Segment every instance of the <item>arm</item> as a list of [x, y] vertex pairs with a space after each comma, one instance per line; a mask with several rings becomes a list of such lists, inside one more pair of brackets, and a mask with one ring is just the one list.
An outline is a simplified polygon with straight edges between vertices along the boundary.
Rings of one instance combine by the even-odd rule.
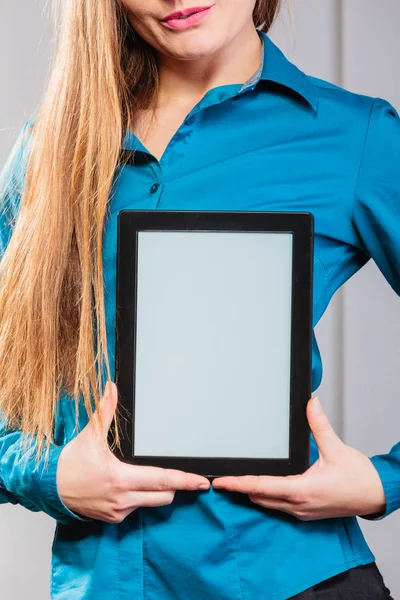
[[[384, 99], [376, 98], [372, 107], [353, 205], [353, 224], [356, 231], [359, 247], [368, 257], [372, 257], [381, 271], [396, 293], [400, 295], [400, 117], [392, 105]], [[400, 507], [400, 442], [391, 447], [390, 452], [369, 457], [379, 474], [386, 495], [386, 508], [384, 512], [362, 517], [371, 520], [380, 520]]]
[[[48, 460], [46, 465], [44, 453], [38, 466], [35, 465], [34, 455], [28, 457], [22, 454], [22, 434], [19, 430], [7, 429], [4, 416], [0, 411], [0, 503], [20, 504], [31, 511], [42, 511], [61, 522], [66, 524], [75, 519], [84, 520], [66, 507], [58, 494], [56, 475], [59, 456], [64, 446], [52, 444], [49, 453]], [[31, 134], [29, 127], [32, 123], [31, 119], [24, 124], [0, 174], [0, 259], [5, 252], [12, 233], [13, 222], [17, 216], [19, 208], [19, 202], [22, 194], [25, 168], [30, 146]]]

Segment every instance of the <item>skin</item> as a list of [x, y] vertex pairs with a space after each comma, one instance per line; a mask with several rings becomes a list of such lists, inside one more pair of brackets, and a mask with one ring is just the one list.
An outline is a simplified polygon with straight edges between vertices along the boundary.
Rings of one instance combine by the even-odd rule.
[[251, 501], [263, 507], [284, 511], [304, 521], [335, 517], [370, 515], [383, 511], [386, 503], [384, 490], [378, 473], [369, 458], [358, 450], [347, 445], [337, 436], [328, 419], [318, 398], [313, 398], [308, 401], [306, 409], [308, 422], [318, 447], [319, 457], [308, 470], [301, 474], [288, 476], [259, 476], [221, 477], [213, 480], [213, 488], [224, 489], [248, 494]]
[[82, 516], [107, 522], [121, 523], [127, 515], [141, 506], [155, 506], [168, 505], [173, 501], [176, 489], [190, 491], [209, 488], [209, 481], [202, 476], [177, 470], [143, 466], [129, 465], [119, 460], [110, 450], [105, 440], [105, 434], [110, 428], [117, 405], [118, 397], [116, 384], [111, 381], [112, 391], [110, 395], [104, 394], [100, 401], [100, 410], [103, 422], [103, 429], [101, 429], [96, 415], [77, 436], [66, 445], [60, 454], [57, 472], [57, 485], [59, 495], [69, 509]]
[[[134, 132], [159, 160], [169, 141], [188, 113], [209, 90], [219, 85], [245, 82], [259, 67], [261, 43], [252, 19], [255, 0], [123, 0], [132, 27], [157, 51], [160, 79], [160, 89], [154, 114], [144, 111], [137, 115]], [[303, 474], [291, 476], [247, 476], [214, 478], [212, 487], [247, 494], [252, 502], [266, 508], [284, 511], [302, 520], [374, 514], [385, 509], [385, 494], [378, 472], [367, 456], [342, 442], [333, 429], [320, 404], [310, 399], [306, 408], [308, 422], [319, 450], [319, 459]], [[157, 506], [171, 504], [176, 490], [197, 490], [201, 484], [208, 490], [210, 483], [206, 478], [177, 470], [128, 465], [118, 460], [104, 442], [104, 434], [92, 420], [60, 453], [57, 474], [57, 483], [60, 496], [69, 509], [84, 516], [108, 522], [119, 522], [140, 506]], [[171, 12], [191, 7], [215, 5], [204, 22], [186, 30], [168, 30], [160, 21]], [[117, 388], [112, 382], [112, 395], [101, 398], [100, 409], [106, 431], [110, 427], [117, 404]], [[321, 411], [312, 410], [318, 404]]]

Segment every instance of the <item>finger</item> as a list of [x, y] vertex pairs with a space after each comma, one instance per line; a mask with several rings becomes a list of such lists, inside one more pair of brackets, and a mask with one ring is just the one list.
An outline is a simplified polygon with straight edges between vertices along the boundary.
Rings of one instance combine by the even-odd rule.
[[102, 452], [105, 457], [110, 453], [108, 442], [108, 432], [114, 417], [118, 402], [118, 392], [115, 383], [108, 381], [105, 387], [104, 394], [100, 399], [98, 408], [94, 412], [89, 422], [81, 433], [85, 436], [89, 436], [90, 444], [94, 443], [97, 449]]
[[270, 497], [279, 498], [289, 500], [295, 491], [298, 479], [293, 476], [265, 476], [267, 475], [256, 476], [248, 475], [250, 476], [231, 477], [231, 476], [215, 478], [212, 483], [213, 487], [217, 489], [223, 488], [227, 490], [256, 495], [261, 494]]
[[338, 448], [344, 445], [342, 441], [333, 428], [326, 414], [318, 397], [314, 397], [308, 401], [306, 413], [309, 425], [312, 432], [321, 455], [328, 459], [331, 455], [332, 459], [337, 459]]
[[97, 435], [101, 434], [102, 439], [106, 435], [112, 423], [118, 402], [118, 395], [117, 388], [114, 382], [108, 381], [105, 387], [104, 393], [100, 400], [98, 410], [94, 411], [93, 420], [91, 424]]
[[171, 504], [174, 499], [175, 494], [175, 490], [170, 490], [166, 491], [144, 491], [128, 492], [123, 498], [120, 508], [128, 514], [139, 507], [144, 506], [153, 507]]
[[295, 512], [296, 508], [288, 502], [282, 500], [272, 499], [264, 496], [258, 495], [249, 495], [249, 499], [255, 504], [267, 509], [273, 510], [277, 510], [282, 511], [295, 516]]
[[126, 489], [137, 490], [159, 491], [168, 490], [186, 490], [209, 489], [210, 484], [207, 478], [196, 474], [173, 469], [167, 469], [156, 467], [146, 467], [121, 463], [121, 473]]
[[120, 523], [129, 515], [140, 507], [154, 507], [168, 505], [172, 503], [174, 498], [175, 492], [170, 490], [171, 491], [155, 492], [129, 492], [123, 499], [119, 498], [117, 506], [112, 508], [112, 512], [107, 514], [106, 522]]

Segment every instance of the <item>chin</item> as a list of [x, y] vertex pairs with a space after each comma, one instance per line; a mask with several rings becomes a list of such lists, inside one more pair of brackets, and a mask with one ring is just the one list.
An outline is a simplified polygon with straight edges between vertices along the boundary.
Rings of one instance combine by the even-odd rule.
[[194, 60], [211, 54], [217, 51], [224, 46], [224, 41], [220, 35], [213, 36], [203, 32], [193, 32], [191, 35], [175, 41], [166, 47], [165, 53], [172, 57], [189, 60]]

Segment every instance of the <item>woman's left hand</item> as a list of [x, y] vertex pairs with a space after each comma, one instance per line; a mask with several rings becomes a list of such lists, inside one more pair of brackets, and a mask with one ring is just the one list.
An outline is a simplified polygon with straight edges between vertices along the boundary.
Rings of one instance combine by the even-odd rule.
[[283, 476], [230, 476], [215, 478], [212, 483], [214, 488], [244, 493], [248, 494], [251, 501], [263, 507], [284, 511], [304, 521], [335, 517], [371, 515], [385, 510], [386, 500], [384, 490], [378, 472], [368, 457], [356, 449], [344, 444], [334, 431], [318, 399], [309, 399], [307, 406], [307, 419], [319, 450], [319, 457], [303, 474]]

